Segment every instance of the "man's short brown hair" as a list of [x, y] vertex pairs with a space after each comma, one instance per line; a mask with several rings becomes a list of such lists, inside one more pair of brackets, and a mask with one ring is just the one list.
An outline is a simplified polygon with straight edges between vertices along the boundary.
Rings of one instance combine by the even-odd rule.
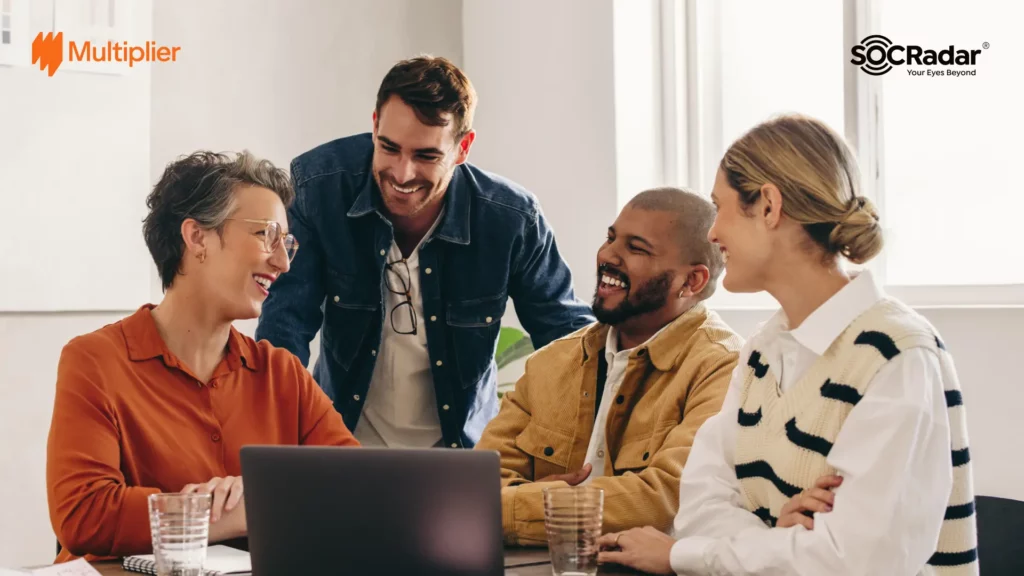
[[446, 58], [424, 55], [398, 62], [390, 70], [382, 81], [377, 95], [376, 112], [379, 119], [383, 105], [393, 96], [397, 96], [414, 110], [421, 122], [431, 126], [447, 126], [449, 122], [445, 115], [451, 113], [454, 138], [459, 139], [471, 130], [476, 101], [476, 92], [469, 80], [462, 71]]

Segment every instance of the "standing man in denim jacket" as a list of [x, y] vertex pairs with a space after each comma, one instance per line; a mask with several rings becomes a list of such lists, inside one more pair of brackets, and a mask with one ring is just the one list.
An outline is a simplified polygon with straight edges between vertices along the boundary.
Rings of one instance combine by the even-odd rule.
[[518, 316], [537, 349], [594, 321], [589, 308], [574, 297], [570, 270], [559, 255], [554, 236], [534, 196], [515, 183], [465, 163], [476, 134], [471, 128], [477, 94], [466, 76], [447, 59], [421, 56], [395, 64], [379, 86], [372, 133], [337, 139], [298, 156], [290, 166], [297, 197], [289, 210], [290, 229], [301, 245], [289, 272], [272, 283], [255, 337], [289, 349], [308, 365], [310, 342], [322, 326], [320, 353], [313, 375], [363, 445], [398, 447], [472, 447], [497, 410], [495, 350], [501, 319], [511, 296]]

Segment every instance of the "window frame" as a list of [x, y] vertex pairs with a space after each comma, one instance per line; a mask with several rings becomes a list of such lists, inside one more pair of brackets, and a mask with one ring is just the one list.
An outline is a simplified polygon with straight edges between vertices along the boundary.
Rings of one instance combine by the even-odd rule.
[[[709, 194], [717, 158], [708, 158], [709, 151], [722, 150], [721, 55], [715, 40], [721, 17], [718, 3], [693, 0], [657, 0], [660, 4], [660, 40], [662, 108], [662, 180], [668, 184], [686, 185]], [[881, 78], [862, 73], [846, 59], [844, 51], [844, 135], [857, 154], [862, 174], [862, 193], [881, 208], [883, 229], [888, 231], [885, 215], [885, 166]], [[926, 307], [1024, 306], [1024, 284], [920, 285], [892, 285], [886, 279], [886, 255], [884, 251], [862, 267], [850, 265], [851, 269], [868, 268], [887, 293], [911, 306]], [[880, 0], [843, 0], [843, 46], [851, 46], [880, 28]], [[721, 290], [711, 299], [717, 307], [727, 309], [752, 309], [777, 308], [777, 303], [767, 294], [733, 294]]]

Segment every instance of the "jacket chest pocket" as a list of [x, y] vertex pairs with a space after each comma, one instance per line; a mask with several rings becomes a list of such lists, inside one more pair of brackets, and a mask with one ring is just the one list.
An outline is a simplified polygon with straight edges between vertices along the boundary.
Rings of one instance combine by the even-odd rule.
[[647, 427], [648, 432], [640, 435], [632, 434], [627, 434], [614, 458], [613, 465], [616, 475], [620, 475], [626, 472], [638, 473], [648, 467], [653, 459], [656, 451], [660, 449], [668, 435], [680, 422], [669, 421], [660, 423], [652, 432]]
[[446, 322], [450, 330], [459, 378], [462, 388], [468, 388], [478, 383], [493, 361], [496, 346], [500, 329], [500, 322], [505, 310], [507, 297], [503, 294], [497, 297], [448, 303], [447, 308]]
[[345, 371], [349, 371], [354, 361], [370, 332], [376, 332], [373, 322], [379, 320], [380, 292], [376, 282], [370, 281], [359, 283], [354, 275], [337, 274], [332, 269], [328, 275], [326, 300], [324, 306], [324, 321], [322, 339], [333, 360], [339, 364]]
[[623, 443], [615, 457], [613, 464], [615, 475], [620, 475], [626, 472], [631, 472], [638, 473], [647, 467], [651, 458], [650, 449], [650, 437]]
[[518, 448], [533, 458], [533, 480], [537, 481], [549, 475], [566, 473], [572, 449], [572, 436], [566, 433], [544, 428], [532, 422], [516, 437], [515, 443]]

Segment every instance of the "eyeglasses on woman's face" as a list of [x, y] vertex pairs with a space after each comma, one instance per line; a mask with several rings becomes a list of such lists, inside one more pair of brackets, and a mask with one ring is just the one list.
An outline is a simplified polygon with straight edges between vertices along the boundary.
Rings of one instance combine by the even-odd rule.
[[293, 260], [300, 244], [292, 234], [283, 234], [282, 228], [278, 221], [257, 219], [228, 218], [228, 220], [232, 220], [255, 224], [259, 224], [264, 227], [256, 233], [263, 236], [264, 250], [268, 253], [275, 253], [283, 244], [289, 263]]

